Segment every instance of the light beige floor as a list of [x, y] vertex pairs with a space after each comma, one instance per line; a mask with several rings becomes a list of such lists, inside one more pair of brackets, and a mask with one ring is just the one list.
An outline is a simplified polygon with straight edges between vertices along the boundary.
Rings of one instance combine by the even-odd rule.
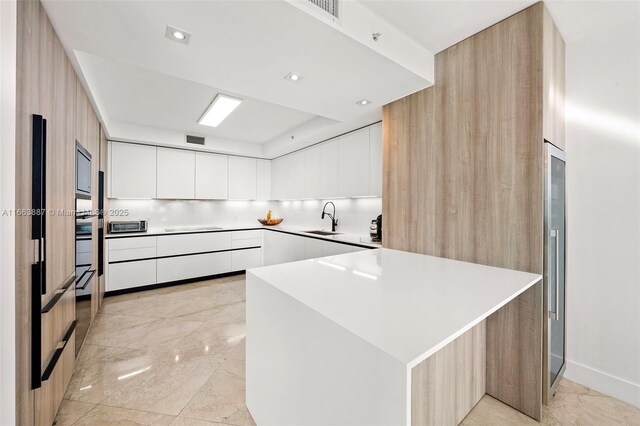
[[[244, 274], [209, 281], [107, 298], [101, 311], [91, 329], [81, 353], [72, 379], [56, 421], [58, 425], [106, 425], [110, 424], [175, 425], [254, 425], [253, 421], [244, 404], [245, 306]], [[564, 379], [556, 396], [544, 412], [543, 425], [640, 425], [640, 410]], [[463, 421], [463, 425], [534, 425], [535, 421], [486, 395]]]

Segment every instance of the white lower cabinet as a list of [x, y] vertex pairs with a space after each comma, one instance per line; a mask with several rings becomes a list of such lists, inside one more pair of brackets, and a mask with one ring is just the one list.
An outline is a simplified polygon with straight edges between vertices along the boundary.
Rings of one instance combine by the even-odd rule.
[[323, 246], [324, 242], [318, 239], [310, 238], [306, 238], [304, 242], [304, 253], [305, 259], [311, 259], [316, 258], [323, 257]]
[[305, 237], [279, 232], [265, 231], [263, 239], [263, 266], [292, 262], [305, 259]]
[[124, 237], [107, 239], [107, 292], [183, 280], [193, 279], [271, 265], [335, 255], [366, 249], [345, 244], [281, 232], [257, 230], [241, 230], [237, 231], [227, 231], [144, 237]]
[[107, 274], [107, 291], [113, 291], [156, 284], [156, 259], [149, 260], [135, 261], [109, 264]]
[[231, 239], [231, 232], [215, 232], [213, 233], [201, 233], [174, 235], [170, 235], [158, 237], [157, 244], [157, 253], [158, 257], [165, 256], [170, 256], [193, 253], [198, 253], [225, 250], [232, 248]]
[[231, 252], [231, 271], [239, 271], [258, 267], [262, 266], [262, 248], [255, 248], [253, 249], [239, 250], [235, 250]]
[[157, 262], [157, 282], [160, 283], [176, 281], [225, 273], [231, 271], [231, 252], [227, 251], [225, 252], [211, 253], [196, 255], [182, 256], [158, 259]]

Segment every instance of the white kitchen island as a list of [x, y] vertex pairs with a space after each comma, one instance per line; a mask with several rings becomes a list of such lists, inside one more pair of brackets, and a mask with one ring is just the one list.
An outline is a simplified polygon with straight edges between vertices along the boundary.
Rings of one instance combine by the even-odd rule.
[[[538, 374], [538, 366], [511, 359], [514, 342], [530, 344], [529, 352], [536, 354], [540, 343], [534, 328], [529, 343], [516, 340], [509, 324], [486, 325], [487, 320], [502, 321], [495, 313], [517, 303], [512, 310], [533, 312], [533, 319], [541, 306], [540, 275], [491, 267], [387, 249], [378, 249], [254, 269], [247, 271], [247, 406], [258, 425], [368, 425], [457, 424], [497, 380], [503, 380], [503, 372], [513, 370], [508, 386], [537, 386], [538, 380], [522, 381], [520, 375]], [[539, 392], [535, 389], [514, 389], [515, 392]], [[495, 336], [495, 329], [508, 336]]]

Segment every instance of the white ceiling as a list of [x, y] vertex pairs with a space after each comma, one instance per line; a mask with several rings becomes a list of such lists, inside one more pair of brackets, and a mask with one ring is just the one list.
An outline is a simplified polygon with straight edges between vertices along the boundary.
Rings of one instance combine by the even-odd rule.
[[[435, 53], [439, 52], [508, 17], [537, 2], [536, 0], [509, 0], [495, 1], [473, 0], [460, 1], [456, 0], [442, 1], [416, 0], [360, 0], [364, 6], [404, 32], [424, 47]], [[544, 2], [567, 43], [631, 19], [636, 19], [640, 1], [595, 1], [549, 0]]]
[[518, 0], [500, 1], [436, 1], [394, 0], [360, 0], [366, 7], [400, 29], [423, 46], [435, 53], [439, 52], [498, 22], [536, 2], [531, 0], [523, 1]]
[[[229, 117], [229, 122], [206, 134], [244, 142], [267, 142], [276, 135], [282, 135], [304, 122], [319, 117], [327, 119], [325, 124], [355, 122], [377, 110], [384, 104], [428, 86], [431, 82], [302, 9], [282, 0], [259, 1], [75, 1], [44, 0], [43, 4], [66, 50], [79, 68], [108, 131], [112, 121], [152, 126], [190, 129], [217, 92], [223, 91], [252, 101]], [[188, 46], [165, 38], [165, 29], [168, 24], [192, 33]], [[304, 75], [304, 79], [294, 84], [282, 78], [291, 71]], [[374, 102], [366, 108], [355, 104], [363, 97]]]
[[[245, 97], [239, 94], [111, 60], [99, 56], [78, 52], [76, 55], [90, 86], [100, 100], [101, 107], [107, 111], [111, 120], [133, 123], [160, 128], [165, 128], [198, 135], [255, 143], [264, 143], [317, 117], [312, 114], [266, 102]], [[222, 92], [229, 95], [243, 98], [242, 104], [217, 127], [204, 126], [196, 123], [217, 94]]]
[[[433, 52], [438, 52], [533, 4], [532, 0], [485, 1], [369, 0], [343, 0], [341, 22], [316, 15], [307, 0], [127, 1], [96, 0], [92, 1], [42, 0], [47, 12], [110, 134], [122, 139], [164, 144], [182, 143], [185, 131], [202, 134], [220, 141], [208, 141], [207, 149], [223, 149], [251, 155], [271, 157], [372, 122], [380, 118], [382, 105], [432, 85]], [[585, 1], [546, 1], [546, 5], [567, 42], [636, 17], [640, 2]], [[197, 125], [197, 120], [218, 92], [239, 96], [247, 101], [216, 129]], [[167, 24], [192, 33], [189, 45], [168, 40], [164, 35]], [[282, 78], [291, 71], [302, 74], [304, 79], [294, 84]], [[374, 102], [363, 108], [355, 102], [364, 98]], [[372, 41], [371, 33], [382, 32], [379, 42]]]

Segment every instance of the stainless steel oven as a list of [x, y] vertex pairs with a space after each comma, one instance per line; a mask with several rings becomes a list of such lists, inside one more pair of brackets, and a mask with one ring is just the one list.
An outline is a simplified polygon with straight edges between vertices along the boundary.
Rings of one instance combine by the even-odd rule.
[[78, 354], [89, 328], [91, 320], [91, 309], [93, 290], [93, 278], [96, 272], [93, 253], [94, 252], [93, 235], [94, 221], [97, 215], [93, 210], [91, 195], [91, 154], [77, 143], [76, 172], [76, 225], [75, 230], [76, 254], [75, 258], [76, 272], [75, 294], [76, 300], [76, 355]]

